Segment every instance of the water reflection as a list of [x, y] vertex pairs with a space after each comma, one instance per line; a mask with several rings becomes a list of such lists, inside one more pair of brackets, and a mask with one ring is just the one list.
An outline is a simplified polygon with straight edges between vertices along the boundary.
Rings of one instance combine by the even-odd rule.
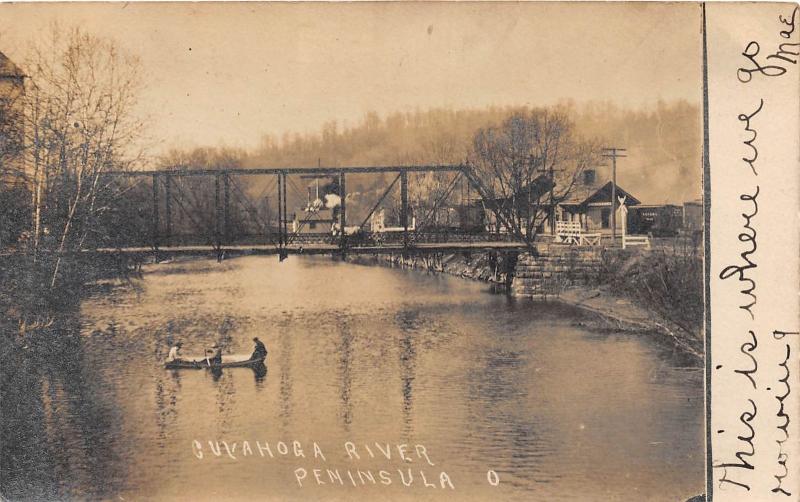
[[51, 442], [47, 439], [53, 435], [53, 419], [52, 404], [49, 399], [50, 388], [28, 361], [12, 352], [4, 355], [4, 360], [0, 368], [0, 428], [2, 435], [0, 442], [0, 454], [2, 458], [0, 465], [0, 477], [3, 481], [3, 495], [10, 498], [29, 497], [45, 499], [51, 499], [58, 495], [55, 476], [64, 471], [65, 466], [62, 458], [51, 456]]
[[30, 347], [30, 351], [10, 355], [3, 365], [1, 402], [2, 446], [2, 465], [3, 495], [10, 498], [35, 498], [50, 499], [64, 497], [108, 498], [123, 489], [126, 474], [119, 453], [120, 418], [114, 405], [116, 396], [112, 390], [101, 385], [79, 339], [66, 331], [49, 346]]
[[[23, 356], [0, 367], [3, 489], [9, 498], [66, 499], [182, 499], [188, 486], [197, 494], [223, 493], [230, 498], [339, 499], [347, 492], [311, 486], [298, 491], [291, 474], [298, 464], [292, 457], [197, 460], [191, 450], [193, 440], [320, 442], [336, 467], [344, 441], [424, 444], [439, 468], [447, 471], [462, 494], [489, 500], [590, 500], [602, 492], [605, 500], [628, 500], [634, 488], [643, 500], [683, 500], [703, 490], [702, 375], [645, 337], [591, 332], [575, 325], [581, 313], [559, 306], [535, 306], [484, 293], [482, 285], [406, 271], [361, 267], [324, 260], [292, 259], [280, 264], [267, 258], [154, 266], [137, 292], [123, 287], [85, 302], [77, 324], [66, 330], [65, 347], [44, 347], [36, 365]], [[175, 339], [197, 350], [222, 340], [228, 353], [249, 352], [256, 334], [269, 345], [268, 367], [165, 371], [161, 362]], [[416, 499], [424, 492], [393, 486], [365, 493], [368, 498]], [[501, 486], [490, 490], [485, 480], [488, 468], [501, 474]], [[358, 467], [378, 469], [393, 466], [372, 458]]]
[[216, 395], [216, 405], [217, 429], [221, 435], [225, 435], [232, 430], [233, 424], [232, 415], [237, 404], [237, 397], [235, 393], [236, 388], [234, 381], [238, 373], [231, 371], [226, 372], [220, 368], [213, 368], [206, 371], [210, 374], [215, 385]]
[[267, 366], [264, 364], [259, 364], [252, 368], [254, 375], [256, 384], [256, 388], [260, 391], [264, 388], [265, 384], [265, 380], [267, 375]]
[[280, 410], [280, 416], [282, 420], [283, 431], [289, 430], [291, 424], [292, 410], [292, 378], [291, 371], [293, 347], [292, 337], [283, 331], [279, 338], [280, 344], [280, 398], [279, 402]]
[[399, 345], [400, 376], [402, 385], [402, 391], [403, 403], [402, 407], [403, 421], [403, 438], [407, 440], [411, 437], [413, 430], [413, 383], [415, 378], [416, 356], [415, 340], [414, 336], [421, 326], [420, 317], [420, 312], [403, 310], [396, 315], [397, 325], [401, 334]]
[[350, 367], [353, 356], [353, 335], [349, 327], [349, 324], [342, 319], [338, 317], [337, 325], [340, 341], [338, 347], [339, 361], [340, 395], [342, 411], [341, 412], [342, 421], [344, 430], [349, 432], [352, 421], [352, 406], [350, 398], [352, 381], [352, 376]]
[[176, 422], [178, 413], [177, 406], [178, 396], [181, 388], [180, 381], [181, 375], [178, 370], [170, 370], [164, 375], [157, 375], [155, 385], [155, 401], [157, 413], [158, 441], [159, 448], [163, 449], [166, 445], [166, 440], [170, 431]]
[[400, 342], [400, 359], [403, 401], [403, 411], [404, 437], [406, 438], [410, 436], [413, 430], [413, 425], [412, 421], [413, 413], [413, 385], [415, 369], [415, 359], [416, 353], [412, 336], [406, 332]]

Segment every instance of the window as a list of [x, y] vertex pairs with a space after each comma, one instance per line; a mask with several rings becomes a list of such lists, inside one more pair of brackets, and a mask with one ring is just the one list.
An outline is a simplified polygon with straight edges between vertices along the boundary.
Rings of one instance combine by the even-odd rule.
[[602, 228], [609, 228], [610, 224], [609, 222], [610, 218], [610, 208], [604, 208], [602, 209], [601, 210], [601, 224]]
[[588, 169], [583, 172], [583, 181], [584, 185], [591, 185], [595, 183], [596, 179], [596, 171], [592, 169]]
[[313, 230], [314, 229], [316, 228], [316, 222], [310, 222], [309, 225], [309, 229]]

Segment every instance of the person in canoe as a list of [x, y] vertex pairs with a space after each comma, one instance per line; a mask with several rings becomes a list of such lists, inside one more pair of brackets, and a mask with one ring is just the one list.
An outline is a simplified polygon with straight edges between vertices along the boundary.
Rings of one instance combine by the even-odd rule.
[[170, 348], [167, 360], [167, 362], [178, 362], [183, 361], [179, 353], [182, 346], [182, 342], [177, 342]]
[[222, 362], [222, 352], [221, 348], [218, 343], [215, 342], [210, 349], [206, 349], [206, 360], [209, 365], [220, 365]]
[[251, 360], [261, 359], [265, 359], [268, 351], [263, 342], [260, 341], [258, 337], [254, 337], [253, 341], [255, 344], [254, 350], [251, 356]]

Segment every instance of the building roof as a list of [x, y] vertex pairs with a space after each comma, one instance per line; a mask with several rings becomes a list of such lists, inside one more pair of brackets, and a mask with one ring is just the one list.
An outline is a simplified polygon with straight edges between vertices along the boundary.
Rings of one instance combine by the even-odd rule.
[[590, 196], [596, 192], [597, 188], [580, 185], [576, 185], [560, 203], [560, 205], [567, 206], [579, 206]]
[[[541, 174], [534, 179], [529, 183], [521, 187], [517, 193], [515, 194], [519, 204], [526, 200], [534, 201], [546, 195], [555, 185], [549, 175]], [[498, 201], [505, 201], [511, 199], [511, 196], [498, 196], [493, 200]]]
[[663, 208], [673, 208], [680, 209], [681, 207], [680, 205], [668, 203], [663, 203], [665, 204], [640, 204], [639, 203], [638, 208], [642, 209]]
[[0, 77], [25, 77], [25, 75], [20, 68], [13, 63], [6, 55], [0, 52]]
[[[606, 202], [610, 204], [612, 188], [612, 182], [610, 181], [587, 195], [583, 192], [578, 193], [571, 195], [560, 204], [564, 206], [579, 206], [584, 207], [594, 203], [604, 203]], [[617, 184], [616, 187], [616, 193], [617, 197], [625, 196], [626, 200], [625, 204], [629, 206], [634, 205], [639, 205], [641, 202], [636, 198]]]

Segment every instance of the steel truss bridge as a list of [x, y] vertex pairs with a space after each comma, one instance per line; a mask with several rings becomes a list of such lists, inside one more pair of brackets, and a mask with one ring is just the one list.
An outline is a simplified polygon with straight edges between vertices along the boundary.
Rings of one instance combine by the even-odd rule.
[[[160, 257], [217, 253], [218, 258], [240, 254], [278, 255], [281, 260], [292, 254], [372, 254], [395, 253], [409, 254], [470, 252], [487, 250], [510, 251], [527, 249], [524, 239], [507, 230], [512, 225], [498, 225], [496, 231], [490, 233], [481, 217], [481, 224], [466, 231], [452, 226], [444, 229], [436, 221], [436, 213], [447, 207], [449, 198], [460, 188], [462, 205], [466, 189], [472, 203], [486, 207], [490, 200], [489, 191], [467, 165], [419, 165], [414, 166], [266, 168], [244, 169], [177, 169], [150, 171], [103, 172], [102, 181], [109, 186], [117, 185], [115, 200], [108, 201], [109, 213], [118, 222], [119, 232], [115, 236], [95, 242], [86, 252], [116, 254], [134, 254], [155, 253]], [[311, 212], [301, 218], [291, 218], [289, 208], [289, 189], [293, 190], [294, 202], [305, 197], [297, 184], [297, 179], [333, 179], [334, 193], [340, 197], [336, 219], [318, 232], [309, 231]], [[357, 222], [348, 220], [347, 177], [370, 174], [392, 179], [364, 218], [362, 209]], [[399, 183], [399, 225], [388, 231], [373, 231], [367, 223]], [[409, 177], [427, 176], [430, 172], [444, 180], [440, 187], [422, 207], [412, 209], [409, 200]], [[261, 193], [256, 196], [246, 193], [260, 176]], [[175, 227], [188, 223], [197, 231], [188, 234]], [[239, 182], [247, 178], [245, 189]], [[502, 214], [496, 218], [503, 223]]]

